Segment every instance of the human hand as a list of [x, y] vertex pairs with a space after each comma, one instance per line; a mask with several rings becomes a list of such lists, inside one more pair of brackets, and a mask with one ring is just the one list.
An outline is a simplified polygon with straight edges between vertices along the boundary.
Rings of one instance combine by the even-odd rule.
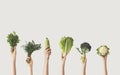
[[62, 62], [65, 62], [66, 60], [66, 54], [61, 53], [63, 54], [61, 54]]
[[104, 59], [102, 60], [105, 61], [107, 60], [107, 55], [105, 56], [100, 56]]
[[17, 50], [16, 52], [16, 47], [12, 47], [14, 48], [11, 48], [11, 54], [13, 58], [16, 58]]
[[49, 47], [44, 50], [45, 59], [49, 59], [49, 58], [51, 54], [51, 49]]
[[27, 57], [26, 61], [29, 66], [31, 67], [33, 65], [33, 61], [31, 57]]

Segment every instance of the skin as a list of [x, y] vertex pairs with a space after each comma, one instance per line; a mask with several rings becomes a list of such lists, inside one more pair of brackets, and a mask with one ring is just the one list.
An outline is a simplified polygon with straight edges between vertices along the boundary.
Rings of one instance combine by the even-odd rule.
[[86, 69], [87, 59], [85, 55], [85, 61], [82, 66], [83, 66], [82, 71], [82, 75], [86, 75]]
[[15, 49], [13, 50], [15, 51], [11, 52], [12, 58], [12, 75], [16, 75], [16, 53], [17, 55], [16, 47], [10, 49]]
[[61, 72], [62, 74], [60, 75], [65, 75], [65, 64], [66, 58], [66, 54], [62, 54], [61, 56], [62, 60], [62, 65]]
[[104, 75], [108, 75], [107, 68], [107, 56], [102, 57], [103, 59], [104, 71]]
[[29, 67], [30, 75], [33, 75], [33, 61], [31, 57], [27, 57], [27, 59], [31, 59], [30, 62], [31, 63], [27, 63]]
[[44, 62], [43, 75], [49, 75], [49, 60], [51, 53], [51, 49], [50, 48], [46, 48], [44, 51], [44, 59], [45, 57]]

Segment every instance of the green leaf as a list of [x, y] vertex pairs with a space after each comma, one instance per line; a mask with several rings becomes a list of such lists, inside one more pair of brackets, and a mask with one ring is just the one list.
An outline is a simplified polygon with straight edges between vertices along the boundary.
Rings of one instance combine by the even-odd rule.
[[29, 42], [22, 46], [27, 53], [28, 53], [28, 57], [31, 57], [31, 54], [35, 51], [40, 49], [41, 48], [41, 44], [35, 44], [35, 43], [32, 39], [32, 42]]
[[7, 39], [8, 44], [9, 43], [11, 47], [17, 46], [17, 42], [18, 44], [20, 40], [19, 41], [19, 36], [15, 33], [17, 32], [13, 32], [13, 33], [8, 34]]
[[76, 48], [81, 55], [82, 53], [79, 48]]
[[62, 53], [65, 53], [67, 55], [70, 51], [73, 45], [73, 39], [70, 37], [62, 37], [59, 43], [60, 48], [62, 49]]

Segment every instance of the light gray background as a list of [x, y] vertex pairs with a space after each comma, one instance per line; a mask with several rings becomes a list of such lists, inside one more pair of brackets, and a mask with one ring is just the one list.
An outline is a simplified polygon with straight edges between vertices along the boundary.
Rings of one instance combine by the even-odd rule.
[[11, 75], [11, 70], [12, 64], [10, 52], [10, 47], [8, 43], [6, 41], [6, 35], [15, 30], [20, 37], [20, 41], [21, 40], [17, 47], [17, 75], [29, 75], [28, 66], [25, 61], [26, 57], [26, 53], [25, 52], [21, 47], [26, 42], [24, 41], [28, 41], [35, 40], [36, 43], [40, 43], [42, 44], [42, 48], [38, 51], [34, 52], [32, 56], [33, 57], [34, 65], [33, 69], [34, 71], [34, 75], [42, 75], [43, 69], [44, 56], [43, 54], [45, 37], [49, 37], [51, 44], [52, 54], [50, 58], [50, 75], [60, 75], [61, 61], [60, 56], [61, 58], [61, 52], [58, 43], [59, 42], [61, 37], [66, 36], [70, 36], [74, 38], [74, 45], [71, 51], [67, 57], [65, 71], [66, 69], [66, 75], [81, 75], [81, 71], [82, 65], [80, 61], [80, 55], [75, 48], [80, 46], [79, 45], [84, 41], [89, 42], [92, 46], [92, 50], [91, 52], [87, 54], [88, 61], [87, 66], [87, 75], [103, 75], [103, 63], [101, 57], [96, 54], [96, 48], [103, 44], [109, 45], [110, 49], [110, 54], [108, 57], [108, 69], [109, 75], [120, 75], [119, 66], [120, 68], [120, 63], [119, 59], [120, 55], [119, 45], [120, 41], [119, 31], [120, 27], [119, 28], [120, 22], [120, 1], [118, 0], [81, 0], [49, 0], [18, 0], [1, 0], [0, 3], [0, 60], [0, 75]]

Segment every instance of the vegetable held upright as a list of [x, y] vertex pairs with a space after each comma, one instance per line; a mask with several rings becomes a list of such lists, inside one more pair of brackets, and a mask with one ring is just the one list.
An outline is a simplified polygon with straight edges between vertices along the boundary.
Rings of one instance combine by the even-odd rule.
[[15, 33], [17, 32], [13, 32], [13, 33], [8, 34], [7, 38], [7, 42], [10, 44], [11, 48], [11, 52], [14, 52], [14, 47], [16, 47], [20, 40], [19, 41], [19, 36]]
[[49, 75], [49, 61], [51, 53], [50, 43], [48, 38], [45, 39], [45, 44], [44, 57], [44, 62], [43, 75]]
[[73, 45], [73, 41], [72, 37], [62, 37], [59, 44], [62, 51], [62, 54], [67, 55], [70, 51]]
[[90, 52], [91, 51], [91, 47], [89, 43], [86, 42], [82, 43], [80, 47], [82, 49], [76, 48], [81, 55], [82, 55], [81, 58], [82, 63], [84, 63], [86, 59], [86, 53]]
[[61, 55], [62, 61], [62, 65], [61, 72], [62, 74], [60, 75], [65, 75], [65, 70], [64, 69], [65, 65], [66, 57], [71, 50], [71, 49], [73, 45], [73, 38], [71, 37], [62, 37], [59, 43], [60, 47], [62, 51], [61, 50], [62, 54], [62, 57]]
[[86, 75], [86, 68], [87, 60], [86, 53], [87, 53], [91, 51], [91, 47], [89, 43], [85, 42], [81, 44], [80, 47], [82, 49], [77, 48], [78, 52], [82, 55], [81, 58], [81, 60], [83, 64], [83, 68], [82, 75]]
[[32, 42], [25, 43], [27, 44], [22, 46], [27, 53], [27, 57], [28, 57], [26, 60], [27, 63], [30, 63], [32, 53], [35, 51], [40, 49], [41, 48], [41, 44], [35, 44], [35, 43], [32, 39]]
[[45, 48], [50, 48], [50, 43], [48, 38], [46, 36], [45, 44]]
[[103, 67], [104, 71], [104, 75], [108, 75], [107, 66], [107, 57], [109, 53], [109, 48], [105, 45], [101, 45], [101, 46], [97, 48], [97, 54], [101, 56], [103, 59], [103, 64], [104, 62], [103, 66], [104, 64], [104, 69]]
[[8, 34], [7, 38], [7, 42], [10, 44], [11, 48], [11, 53], [13, 61], [12, 63], [13, 63], [12, 67], [13, 65], [12, 69], [13, 73], [12, 71], [13, 75], [16, 75], [16, 53], [17, 55], [16, 47], [19, 42], [19, 38], [17, 34], [14, 32], [9, 34]]
[[22, 46], [27, 53], [27, 57], [26, 61], [29, 66], [30, 70], [30, 75], [33, 75], [33, 61], [31, 56], [33, 52], [40, 49], [41, 48], [41, 44], [35, 44], [35, 43], [32, 39], [32, 42], [29, 42]]

